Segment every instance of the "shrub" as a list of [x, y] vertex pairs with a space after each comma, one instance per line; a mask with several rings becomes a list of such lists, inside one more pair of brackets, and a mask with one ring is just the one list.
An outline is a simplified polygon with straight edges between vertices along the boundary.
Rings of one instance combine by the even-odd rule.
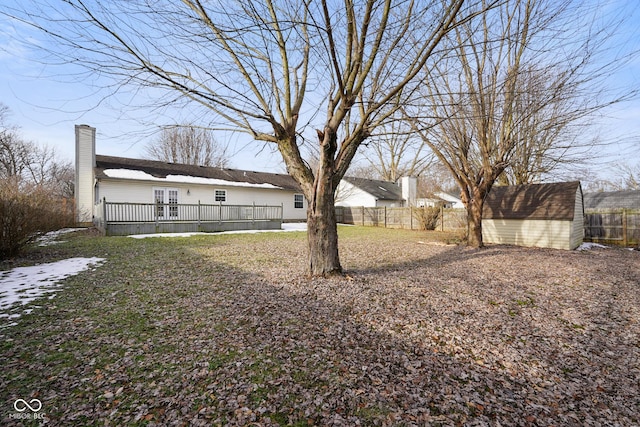
[[414, 209], [414, 214], [420, 223], [423, 230], [435, 230], [437, 226], [438, 221], [440, 217], [441, 207], [439, 206], [432, 207], [423, 207]]
[[0, 180], [0, 260], [15, 256], [29, 243], [43, 233], [71, 225], [74, 221], [72, 203], [53, 195], [51, 191], [46, 186], [38, 185], [30, 185], [22, 183], [19, 178], [12, 177]]

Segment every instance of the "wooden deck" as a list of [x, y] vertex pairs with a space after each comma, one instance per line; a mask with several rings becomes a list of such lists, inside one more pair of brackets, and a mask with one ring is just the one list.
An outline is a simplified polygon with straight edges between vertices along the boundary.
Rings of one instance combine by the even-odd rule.
[[240, 230], [260, 230], [281, 229], [283, 217], [283, 206], [245, 205], [203, 204], [178, 204], [130, 203], [108, 202], [103, 199], [96, 207], [97, 214], [94, 220], [95, 225], [105, 234], [109, 236], [117, 236], [138, 234], [197, 232], [214, 232]]

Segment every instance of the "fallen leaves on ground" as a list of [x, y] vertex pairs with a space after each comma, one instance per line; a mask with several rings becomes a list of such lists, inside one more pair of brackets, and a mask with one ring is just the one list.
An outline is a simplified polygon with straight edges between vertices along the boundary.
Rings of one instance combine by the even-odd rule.
[[[13, 329], [4, 330], [2, 397], [5, 402], [38, 394], [51, 425], [318, 425], [341, 426], [366, 425], [637, 425], [640, 421], [640, 258], [637, 252], [612, 249], [579, 252], [499, 246], [476, 250], [456, 246], [424, 245], [421, 233], [358, 230], [341, 235], [341, 257], [349, 275], [345, 278], [305, 279], [305, 236], [198, 238], [174, 243], [145, 241], [111, 244], [112, 258], [102, 267], [68, 282], [54, 308], [35, 311]], [[21, 425], [3, 413], [3, 424]]]

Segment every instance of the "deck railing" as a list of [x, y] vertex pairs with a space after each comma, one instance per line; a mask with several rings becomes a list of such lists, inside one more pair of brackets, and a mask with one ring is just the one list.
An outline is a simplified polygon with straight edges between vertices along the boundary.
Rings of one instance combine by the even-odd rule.
[[[283, 206], [255, 205], [196, 204], [154, 203], [137, 203], [109, 202], [103, 199], [96, 206], [96, 224], [110, 235], [109, 230], [114, 231], [117, 225], [121, 230], [125, 224], [136, 225], [139, 230], [141, 225], [146, 225], [145, 230], [150, 230], [148, 225], [163, 226], [161, 231], [180, 230], [187, 230], [184, 225], [191, 225], [188, 230], [198, 230], [203, 227], [207, 231], [221, 231], [229, 228], [229, 226], [222, 226], [222, 223], [234, 223], [233, 229], [254, 229], [263, 228], [257, 223], [266, 222], [282, 222], [283, 216]], [[125, 234], [124, 230], [116, 234]], [[273, 228], [271, 225], [265, 228]], [[130, 226], [129, 229], [136, 230]]]

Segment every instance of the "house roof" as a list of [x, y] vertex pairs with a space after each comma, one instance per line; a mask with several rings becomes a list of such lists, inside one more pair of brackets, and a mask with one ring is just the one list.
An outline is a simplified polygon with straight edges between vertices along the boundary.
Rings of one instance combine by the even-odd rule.
[[574, 216], [576, 194], [581, 185], [579, 181], [570, 182], [493, 187], [484, 201], [483, 218], [490, 219], [540, 219], [573, 220]]
[[617, 191], [609, 192], [587, 193], [584, 194], [584, 201], [585, 209], [640, 209], [640, 190], [629, 190], [627, 191]]
[[[230, 185], [245, 185], [255, 187], [276, 188], [294, 191], [300, 191], [300, 187], [290, 175], [232, 169], [200, 166], [163, 162], [159, 161], [96, 155], [96, 164], [95, 173], [97, 179], [132, 179], [165, 180], [169, 182], [179, 182], [208, 183], [222, 185], [226, 183]], [[190, 181], [186, 178], [198, 178]]]
[[350, 177], [346, 177], [342, 178], [347, 182], [362, 190], [376, 198], [378, 200], [392, 200], [394, 201], [403, 200], [401, 188], [398, 184], [388, 181], [374, 180], [362, 178]]
[[456, 203], [461, 203], [460, 193], [456, 194], [451, 192], [439, 191], [441, 192], [437, 192], [433, 195], [440, 198], [443, 200]]

